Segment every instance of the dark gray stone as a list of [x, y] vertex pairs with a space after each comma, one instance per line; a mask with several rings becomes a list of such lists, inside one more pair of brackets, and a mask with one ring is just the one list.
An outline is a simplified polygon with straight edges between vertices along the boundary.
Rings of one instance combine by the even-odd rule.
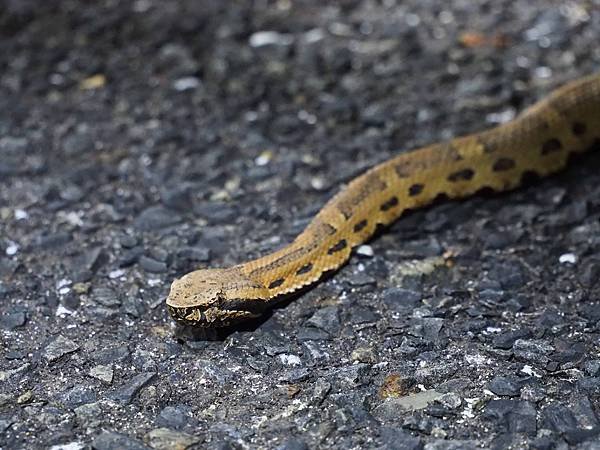
[[152, 206], [141, 212], [134, 222], [134, 226], [141, 231], [148, 231], [162, 229], [177, 224], [183, 219], [175, 212], [162, 206]]
[[454, 440], [450, 439], [446, 440], [439, 439], [426, 443], [422, 450], [476, 450], [480, 448], [480, 444], [478, 441], [460, 440]]
[[167, 406], [161, 410], [156, 420], [156, 424], [159, 426], [175, 429], [180, 429], [184, 427], [189, 423], [194, 422], [189, 413], [189, 409], [188, 407], [177, 405], [179, 406]]
[[299, 328], [296, 338], [300, 341], [311, 341], [330, 340], [332, 339], [332, 335], [328, 333], [323, 330], [315, 328], [311, 326], [306, 327]]
[[39, 236], [36, 240], [36, 245], [43, 249], [56, 249], [64, 246], [69, 243], [72, 239], [72, 234], [65, 232], [60, 232], [55, 234], [47, 235], [43, 235]]
[[156, 376], [156, 372], [148, 372], [139, 374], [131, 378], [121, 385], [117, 387], [117, 389], [112, 392], [110, 396], [115, 400], [121, 403], [126, 404], [131, 403], [141, 388], [147, 384]]
[[11, 420], [2, 418], [4, 419], [0, 419], [0, 433], [4, 433], [13, 423]]
[[568, 362], [579, 361], [583, 356], [586, 352], [585, 346], [580, 342], [571, 342], [567, 340], [558, 339], [554, 341], [555, 352], [551, 355], [551, 359], [560, 363], [563, 364]]
[[545, 309], [540, 315], [535, 322], [537, 328], [542, 329], [549, 329], [555, 327], [562, 326], [565, 322], [565, 318], [554, 309]]
[[519, 395], [521, 388], [521, 384], [517, 378], [511, 377], [495, 376], [488, 384], [488, 389], [497, 395], [501, 396], [505, 396], [514, 397]]
[[409, 433], [401, 429], [388, 427], [382, 427], [380, 434], [380, 439], [385, 449], [394, 450], [422, 450], [423, 445], [420, 438], [413, 436]]
[[80, 347], [79, 345], [68, 338], [59, 335], [46, 346], [43, 353], [44, 358], [49, 362], [53, 362], [70, 353], [77, 351]]
[[118, 295], [112, 288], [106, 287], [97, 287], [93, 289], [92, 296], [93, 300], [97, 303], [103, 306], [108, 307], [116, 307], [121, 305], [121, 301]]
[[168, 250], [167, 250], [163, 248], [154, 246], [155, 247], [150, 248], [148, 252], [148, 256], [158, 261], [162, 262], [166, 262], [167, 259], [169, 254]]
[[600, 395], [600, 377], [583, 377], [577, 381], [577, 386], [582, 390], [592, 395]]
[[78, 272], [84, 270], [92, 273], [97, 271], [107, 260], [107, 256], [101, 247], [93, 247], [82, 252], [82, 254], [77, 257], [75, 261], [75, 268]]
[[534, 439], [530, 441], [530, 448], [533, 450], [555, 450], [557, 445], [557, 439], [553, 437], [549, 436], [543, 436]]
[[305, 380], [310, 376], [311, 372], [308, 368], [296, 368], [295, 369], [291, 369], [285, 372], [280, 378], [280, 380], [289, 383], [297, 383], [301, 382]]
[[389, 288], [382, 292], [381, 295], [382, 300], [390, 310], [402, 312], [411, 309], [420, 305], [422, 298], [422, 294], [419, 292], [407, 289], [399, 288], [393, 287], [395, 288]]
[[426, 317], [422, 318], [417, 318], [412, 320], [411, 333], [415, 336], [421, 337], [427, 342], [435, 342], [439, 341], [440, 337], [440, 332], [444, 324], [444, 318]]
[[280, 445], [275, 448], [278, 450], [308, 450], [309, 446], [302, 440], [296, 438], [292, 438], [287, 440]]
[[138, 262], [139, 258], [144, 254], [144, 249], [141, 247], [134, 247], [129, 249], [121, 254], [118, 260], [118, 266], [122, 268], [128, 267]]
[[124, 248], [129, 249], [136, 247], [138, 243], [139, 242], [137, 237], [132, 235], [126, 234], [122, 236], [121, 237], [119, 241], [120, 245]]
[[599, 441], [595, 439], [594, 440], [590, 440], [586, 442], [580, 444], [575, 447], [573, 447], [577, 450], [600, 450], [600, 441]]
[[95, 350], [91, 355], [94, 360], [98, 363], [104, 364], [108, 364], [120, 362], [123, 362], [129, 358], [131, 354], [129, 349], [127, 345], [117, 345], [115, 346], [109, 347], [99, 350]]
[[341, 327], [339, 316], [339, 308], [336, 306], [326, 306], [315, 311], [311, 318], [309, 318], [306, 324], [313, 326], [326, 332], [335, 335], [339, 333], [340, 325]]
[[481, 234], [484, 242], [484, 247], [488, 249], [502, 249], [510, 246], [516, 244], [523, 234], [522, 230], [509, 230], [505, 231], [493, 231]]
[[570, 409], [563, 405], [557, 403], [553, 403], [546, 406], [542, 412], [542, 423], [544, 427], [560, 433], [568, 442], [572, 444], [582, 442], [598, 434], [600, 429], [581, 429], [576, 418]]
[[600, 321], [600, 302], [591, 302], [585, 303], [582, 307], [583, 317], [589, 322], [595, 324]]
[[379, 320], [379, 315], [375, 314], [372, 309], [365, 306], [355, 306], [352, 311], [349, 317], [350, 322], [354, 324], [360, 324], [371, 323], [375, 322]]
[[96, 394], [91, 387], [87, 386], [78, 385], [60, 394], [60, 399], [63, 404], [68, 407], [72, 409], [83, 404], [96, 402]]
[[513, 353], [518, 360], [532, 363], [542, 367], [550, 360], [548, 356], [555, 348], [545, 341], [541, 340], [535, 340], [517, 339], [513, 345]]
[[0, 327], [6, 330], [13, 330], [22, 326], [26, 324], [27, 318], [25, 311], [12, 310], [14, 311], [7, 310], [0, 313]]
[[161, 190], [161, 202], [167, 207], [171, 209], [183, 212], [187, 211], [193, 203], [192, 202], [191, 190], [189, 185], [181, 184], [165, 189]]
[[95, 450], [150, 450], [150, 447], [148, 447], [141, 442], [126, 435], [110, 431], [104, 431], [93, 439], [91, 446]]
[[177, 258], [180, 259], [180, 258], [195, 262], [208, 262], [210, 259], [210, 249], [205, 247], [188, 247], [180, 249], [177, 253]]
[[147, 256], [141, 256], [138, 261], [140, 265], [145, 271], [153, 273], [163, 273], [167, 271], [167, 266], [165, 262], [159, 261], [156, 260]]
[[503, 288], [508, 290], [518, 288], [524, 284], [526, 280], [523, 269], [519, 263], [515, 262], [505, 262], [505, 263], [494, 266], [487, 275], [492, 279], [498, 281]]
[[600, 278], [600, 261], [593, 260], [588, 262], [582, 267], [578, 273], [579, 275], [579, 280], [583, 286], [589, 289], [593, 287], [597, 283]]
[[521, 329], [517, 330], [513, 330], [502, 333], [494, 337], [492, 344], [494, 347], [502, 349], [511, 349], [516, 340], [521, 339], [526, 339], [531, 337], [531, 331], [527, 329]]
[[502, 400], [489, 400], [482, 415], [483, 418], [493, 422], [496, 427], [506, 432], [524, 433], [530, 435], [535, 435], [537, 429], [536, 418], [536, 409], [534, 405], [525, 401], [500, 399]]
[[356, 272], [347, 277], [347, 280], [350, 285], [358, 287], [362, 286], [375, 285], [377, 280], [372, 276], [364, 272]]
[[348, 387], [355, 387], [359, 385], [364, 383], [368, 378], [370, 369], [369, 365], [362, 363], [352, 365], [339, 368], [336, 372], [336, 376], [343, 386]]
[[212, 202], [210, 203], [198, 204], [193, 207], [195, 214], [205, 219], [211, 224], [228, 224], [234, 222], [237, 217], [239, 217], [239, 211], [231, 205], [223, 202]]
[[322, 404], [325, 399], [330, 392], [332, 387], [331, 383], [323, 378], [318, 378], [314, 385], [314, 389], [312, 395], [311, 400], [313, 404], [318, 405]]
[[595, 359], [591, 360], [585, 361], [583, 366], [585, 371], [587, 375], [592, 376], [592, 377], [600, 375], [600, 359]]
[[138, 318], [143, 316], [146, 311], [146, 306], [140, 298], [136, 296], [127, 295], [123, 301], [123, 310], [128, 314], [134, 317]]

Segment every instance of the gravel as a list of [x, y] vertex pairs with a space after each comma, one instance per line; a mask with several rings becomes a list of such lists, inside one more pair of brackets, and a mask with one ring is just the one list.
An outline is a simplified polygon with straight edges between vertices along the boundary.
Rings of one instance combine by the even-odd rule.
[[228, 266], [274, 250], [290, 241], [339, 187], [370, 166], [407, 149], [488, 127], [510, 118], [563, 82], [600, 69], [600, 12], [597, 2], [552, 0], [457, 2], [408, 1], [288, 2], [155, 1], [99, 2], [4, 0], [0, 14], [0, 449], [280, 448], [468, 449], [472, 448], [597, 449], [600, 432], [600, 282], [600, 182], [598, 154], [583, 156], [563, 173], [510, 193], [443, 202], [408, 214], [367, 244], [337, 273], [261, 318], [236, 329], [207, 331], [178, 328], [168, 316], [163, 304], [172, 279], [198, 267]]

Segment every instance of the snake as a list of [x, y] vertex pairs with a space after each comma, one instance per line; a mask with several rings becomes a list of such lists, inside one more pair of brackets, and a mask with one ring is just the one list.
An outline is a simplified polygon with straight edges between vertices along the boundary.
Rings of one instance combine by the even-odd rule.
[[283, 298], [318, 281], [324, 274], [338, 269], [349, 259], [353, 248], [366, 242], [379, 226], [389, 225], [407, 211], [426, 206], [440, 197], [453, 199], [466, 197], [484, 190], [499, 192], [516, 188], [532, 175], [543, 177], [563, 169], [572, 155], [581, 153], [600, 144], [600, 72], [572, 81], [553, 91], [509, 121], [483, 131], [451, 139], [403, 153], [372, 167], [352, 180], [325, 204], [293, 242], [265, 256], [226, 268], [205, 268], [192, 271], [173, 281], [166, 302], [167, 309], [174, 320], [182, 324], [209, 328], [233, 326], [250, 319], [257, 318]]

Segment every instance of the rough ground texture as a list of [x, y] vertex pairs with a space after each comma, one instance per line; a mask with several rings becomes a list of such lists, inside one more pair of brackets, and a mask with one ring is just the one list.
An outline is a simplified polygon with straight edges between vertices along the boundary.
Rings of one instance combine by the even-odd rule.
[[600, 68], [600, 3], [596, 1], [372, 1], [232, 2], [143, 0], [103, 2], [0, 0], [0, 448], [107, 449], [178, 448], [332, 448], [469, 449], [473, 448], [600, 449], [600, 283], [600, 157], [593, 154], [575, 162], [567, 172], [508, 194], [478, 196], [463, 202], [444, 203], [406, 216], [355, 255], [338, 273], [249, 327], [205, 335], [175, 328], [163, 305], [171, 279], [197, 267], [227, 265], [255, 257], [287, 243], [338, 188], [365, 168], [400, 151], [488, 127], [505, 120], [559, 84]]

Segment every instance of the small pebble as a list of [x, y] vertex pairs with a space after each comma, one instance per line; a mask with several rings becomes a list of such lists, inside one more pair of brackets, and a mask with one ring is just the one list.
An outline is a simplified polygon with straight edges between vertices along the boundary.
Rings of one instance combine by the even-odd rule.
[[201, 86], [201, 82], [198, 78], [194, 77], [185, 77], [177, 79], [173, 83], [173, 88], [177, 91], [181, 92], [195, 89]]
[[562, 264], [568, 263], [571, 264], [575, 264], [577, 261], [577, 257], [575, 254], [571, 253], [567, 253], [560, 255], [559, 260], [559, 262]]
[[167, 267], [166, 263], [157, 260], [146, 256], [141, 256], [139, 259], [139, 264], [145, 271], [153, 273], [163, 273], [167, 271]]
[[270, 45], [281, 45], [285, 46], [290, 45], [293, 41], [293, 36], [288, 34], [282, 34], [275, 31], [261, 31], [253, 33], [250, 37], [249, 42], [250, 46], [255, 48]]
[[67, 338], [60, 335], [57, 337], [47, 345], [43, 353], [44, 358], [50, 362], [53, 362], [70, 353], [77, 351], [80, 347], [78, 344]]
[[92, 367], [89, 371], [89, 375], [92, 377], [102, 381], [108, 384], [112, 383], [114, 374], [112, 367], [104, 365], [99, 365]]
[[359, 255], [366, 257], [373, 257], [374, 253], [373, 248], [369, 245], [361, 245], [357, 248], [356, 253]]

